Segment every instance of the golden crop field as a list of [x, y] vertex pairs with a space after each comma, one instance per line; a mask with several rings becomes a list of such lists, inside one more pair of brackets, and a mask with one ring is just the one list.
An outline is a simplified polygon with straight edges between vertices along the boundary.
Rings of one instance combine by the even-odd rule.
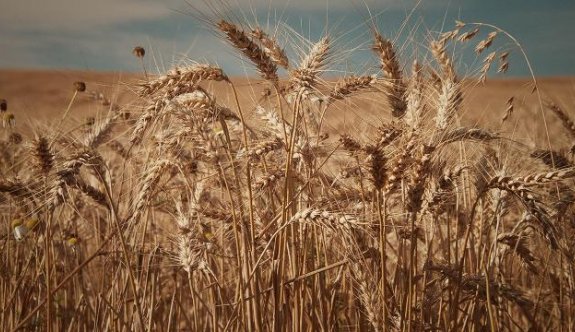
[[[145, 74], [54, 70], [0, 70], [3, 127], [0, 131], [0, 331], [571, 331], [575, 329], [575, 185], [575, 78], [491, 79], [490, 72], [508, 70], [508, 52], [521, 52], [521, 45], [510, 51], [492, 48], [493, 39], [508, 38], [505, 32], [490, 26], [457, 22], [450, 30], [422, 39], [428, 54], [403, 54], [390, 37], [374, 28], [369, 35], [374, 61], [371, 72], [329, 71], [337, 52], [329, 35], [293, 47], [302, 48], [301, 59], [288, 57], [272, 32], [251, 23], [211, 17], [212, 30], [259, 73], [253, 77], [228, 75], [226, 69], [208, 61], [186, 63], [161, 73], [148, 68]], [[460, 45], [472, 45], [479, 60], [467, 74], [460, 74], [455, 61]], [[134, 62], [146, 59], [145, 49], [134, 49]]]

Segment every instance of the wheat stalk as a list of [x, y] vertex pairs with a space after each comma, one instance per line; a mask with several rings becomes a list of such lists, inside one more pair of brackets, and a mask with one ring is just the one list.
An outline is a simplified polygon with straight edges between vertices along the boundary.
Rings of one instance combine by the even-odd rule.
[[225, 20], [220, 20], [216, 25], [226, 36], [226, 37], [231, 44], [239, 50], [250, 60], [255, 64], [261, 75], [265, 79], [275, 83], [278, 81], [277, 71], [277, 67], [268, 54], [258, 45], [242, 30], [235, 25]]

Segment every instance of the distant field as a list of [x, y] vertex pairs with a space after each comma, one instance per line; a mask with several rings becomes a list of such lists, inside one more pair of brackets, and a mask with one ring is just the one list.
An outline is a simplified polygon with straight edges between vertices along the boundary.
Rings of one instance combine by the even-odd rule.
[[[121, 105], [135, 100], [134, 85], [142, 80], [144, 76], [131, 73], [51, 70], [0, 70], [0, 98], [8, 99], [10, 109], [17, 117], [18, 127], [25, 132], [38, 124], [48, 124], [64, 112], [73, 94], [73, 82], [78, 81], [87, 82], [87, 91], [100, 92]], [[527, 129], [527, 133], [540, 136], [531, 138], [538, 139], [543, 133], [539, 130], [543, 123], [536, 96], [532, 91], [532, 81], [528, 79], [488, 79], [485, 84], [466, 84], [464, 102], [464, 120], [498, 129], [499, 121], [505, 112], [507, 99], [515, 97], [515, 119], [518, 123], [519, 128]], [[374, 94], [365, 93], [359, 95], [346, 104], [338, 105], [332, 113], [327, 115], [327, 122], [340, 129], [345, 129], [349, 125], [353, 127], [367, 121], [387, 120], [389, 116], [383, 109]], [[562, 77], [560, 78], [540, 78], [538, 81], [543, 99], [555, 102], [566, 107], [568, 112], [575, 107], [575, 77]], [[90, 98], [88, 94], [80, 94], [73, 104], [70, 117], [79, 123], [85, 121], [87, 117], [102, 115], [105, 110]], [[232, 79], [237, 83], [242, 102], [255, 106], [261, 93], [261, 79], [249, 80], [241, 77]], [[219, 84], [216, 93], [218, 99], [229, 106], [233, 105], [227, 84], [213, 83]], [[546, 117], [551, 126], [560, 126], [559, 121], [550, 114]]]

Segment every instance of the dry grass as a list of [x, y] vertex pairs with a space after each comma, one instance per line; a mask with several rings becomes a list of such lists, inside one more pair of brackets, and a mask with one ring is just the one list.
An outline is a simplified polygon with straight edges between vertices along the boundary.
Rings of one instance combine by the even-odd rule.
[[[0, 330], [178, 330], [297, 331], [338, 330], [413, 331], [569, 331], [575, 329], [574, 210], [573, 113], [556, 103], [539, 110], [530, 88], [487, 99], [489, 93], [501, 93], [501, 89], [485, 91], [477, 80], [458, 75], [449, 48], [474, 41], [478, 27], [458, 22], [455, 30], [437, 36], [430, 43], [430, 54], [407, 67], [392, 43], [377, 33], [372, 44], [381, 69], [372, 73], [349, 73], [338, 79], [321, 79], [333, 59], [334, 42], [327, 36], [314, 43], [295, 69], [281, 45], [261, 27], [245, 29], [229, 20], [215, 20], [214, 27], [258, 70], [264, 81], [236, 80], [214, 65], [195, 64], [129, 85], [137, 94], [118, 102], [88, 88], [70, 90], [70, 106], [45, 118], [53, 130], [35, 128], [36, 136], [10, 121], [11, 95], [8, 91], [0, 149], [0, 203], [2, 207], [0, 290]], [[478, 72], [482, 82], [496, 58], [507, 68], [507, 51], [491, 50], [493, 40], [504, 36], [494, 31], [476, 45], [477, 54], [491, 49]], [[77, 113], [77, 103], [91, 103], [100, 112], [88, 122], [68, 115]], [[544, 120], [554, 133], [521, 122], [522, 113]], [[278, 75], [278, 67], [288, 69], [288, 78]], [[250, 94], [254, 85], [263, 95]], [[479, 90], [481, 102], [473, 102]]]

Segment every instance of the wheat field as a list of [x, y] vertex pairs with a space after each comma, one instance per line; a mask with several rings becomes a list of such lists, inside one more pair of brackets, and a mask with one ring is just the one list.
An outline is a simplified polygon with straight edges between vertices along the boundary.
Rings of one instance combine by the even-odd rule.
[[[509, 52], [522, 52], [521, 44], [509, 51], [491, 47], [496, 38], [513, 38], [494, 26], [456, 22], [448, 32], [431, 33], [420, 41], [428, 53], [415, 56], [394, 45], [393, 38], [373, 28], [367, 42], [373, 53], [372, 71], [358, 72], [330, 70], [337, 59], [337, 40], [329, 35], [297, 45], [280, 44], [274, 30], [231, 19], [210, 17], [207, 21], [217, 36], [257, 71], [258, 77], [233, 77], [214, 63], [189, 60], [165, 72], [136, 74], [70, 72], [0, 71], [3, 126], [0, 130], [0, 267], [0, 331], [575, 331], [575, 233], [574, 186], [575, 120], [573, 79], [491, 79], [490, 73], [507, 71]], [[479, 62], [460, 74], [456, 52], [464, 45], [471, 45]], [[135, 48], [135, 62], [145, 59], [145, 49]], [[300, 58], [288, 57], [285, 48], [298, 48]]]

